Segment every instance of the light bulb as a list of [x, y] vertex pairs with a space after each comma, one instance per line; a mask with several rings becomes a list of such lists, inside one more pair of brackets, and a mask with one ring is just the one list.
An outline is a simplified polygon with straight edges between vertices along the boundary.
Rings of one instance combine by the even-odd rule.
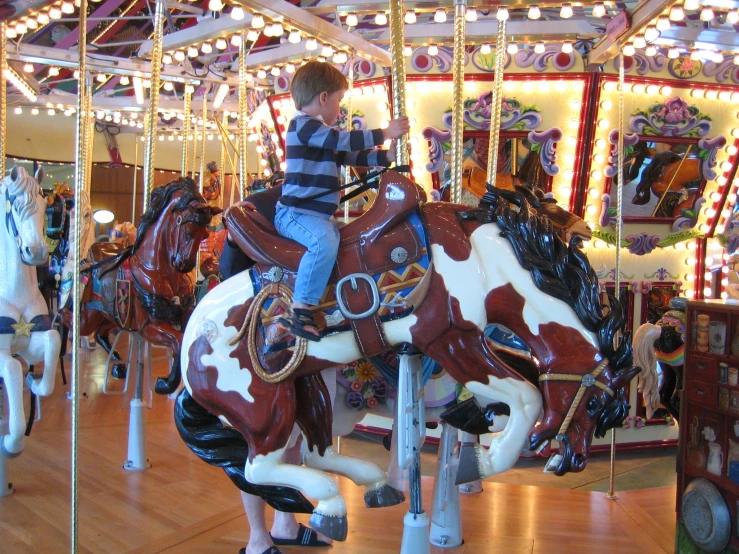
[[168, 53], [164, 53], [162, 57], [162, 63], [166, 65], [172, 64], [172, 55]]
[[528, 18], [533, 20], [538, 19], [541, 17], [541, 13], [540, 9], [538, 5], [533, 5], [529, 7], [528, 14]]
[[23, 111], [21, 107], [16, 107], [15, 110], [15, 114], [19, 114], [19, 115], [23, 113]]
[[739, 54], [737, 55], [735, 55], [733, 63], [735, 64], [733, 65], [739, 65]]
[[385, 26], [388, 22], [387, 15], [383, 12], [377, 12], [374, 21], [376, 25]]
[[285, 69], [286, 73], [291, 74], [292, 74], [295, 72], [295, 68], [294, 64], [290, 63], [288, 63], [285, 67]]
[[224, 6], [222, 0], [209, 0], [208, 7], [209, 10], [218, 12], [222, 10]]
[[73, 14], [74, 12], [74, 5], [72, 2], [66, 1], [62, 3], [61, 7], [61, 11], [65, 14]]
[[259, 69], [257, 72], [257, 77], [260, 79], [265, 79], [267, 74], [266, 75], [266, 71], [262, 69]]
[[403, 51], [403, 55], [406, 57], [408, 57], [412, 55], [412, 48], [409, 46], [404, 46]]
[[534, 47], [534, 52], [537, 54], [543, 54], [545, 51], [545, 46], [543, 42], [537, 42]]
[[564, 19], [567, 19], [572, 17], [573, 15], [573, 11], [572, 6], [568, 3], [566, 3], [562, 5], [560, 12], [560, 17]]
[[333, 48], [329, 45], [324, 45], [321, 50], [321, 55], [327, 58], [332, 56], [334, 52]]
[[25, 24], [21, 22], [20, 22], [16, 24], [15, 29], [16, 33], [19, 35], [23, 35], [27, 32], [27, 28]]
[[660, 16], [657, 20], [656, 25], [656, 29], [659, 31], [665, 31], [669, 29], [671, 25], [669, 18], [664, 16]]
[[[227, 47], [227, 43], [225, 39], [221, 38], [218, 38], [216, 42], [216, 48], [219, 50], [225, 50]], [[184, 55], [183, 58], [184, 60]]]
[[711, 21], [714, 17], [714, 13], [712, 9], [710, 7], [706, 6], [701, 11], [700, 15], [700, 19], [705, 22]]
[[346, 23], [348, 27], [356, 27], [358, 24], [358, 18], [356, 14], [354, 13], [349, 13], [346, 18]]
[[296, 29], [294, 29], [290, 31], [288, 38], [288, 42], [292, 43], [293, 44], [298, 44], [300, 43], [302, 39], [301, 38], [300, 31]]
[[96, 78], [97, 82], [101, 83], [105, 83], [107, 79], [105, 74], [101, 73], [99, 74], [98, 74]]
[[466, 21], [471, 22], [473, 22], [477, 21], [478, 17], [477, 11], [475, 8], [471, 8], [466, 11], [465, 16]]
[[49, 23], [50, 19], [49, 14], [45, 12], [38, 13], [37, 20], [40, 25], [45, 25]]
[[201, 52], [204, 54], [211, 54], [213, 49], [211, 44], [207, 42], [206, 42], [201, 45]]
[[566, 41], [562, 43], [561, 50], [564, 53], [571, 53], [573, 50], [573, 46], [571, 42], [567, 41]]
[[310, 38], [306, 40], [306, 49], [310, 51], [316, 50], [317, 48], [317, 40], [314, 38]]
[[644, 37], [647, 42], [653, 42], [660, 37], [660, 33], [656, 26], [650, 25], [645, 29]]
[[669, 18], [672, 21], [680, 21], [684, 20], [685, 16], [684, 10], [682, 6], [678, 5], [675, 5], [670, 9]]
[[480, 53], [484, 55], [489, 55], [491, 52], [491, 45], [487, 43], [483, 43], [480, 48]]
[[405, 14], [404, 19], [405, 23], [410, 24], [416, 23], [417, 19], [416, 14], [414, 10], [407, 10]]
[[435, 45], [430, 45], [428, 48], [428, 54], [432, 56], [434, 56], [438, 55], [438, 47]]
[[697, 10], [700, 6], [699, 0], [685, 0], [684, 4], [684, 8], [687, 10]]
[[596, 2], [593, 7], [592, 12], [593, 16], [597, 18], [601, 18], [605, 15], [606, 11], [604, 4], [601, 2]]
[[275, 66], [273, 67], [272, 68], [270, 72], [272, 76], [278, 76], [280, 75], [280, 71], [279, 67]]
[[246, 37], [247, 41], [251, 42], [255, 42], [258, 38], [260, 34], [256, 31], [252, 29], [250, 29], [247, 33]]
[[32, 17], [29, 17], [26, 21], [26, 25], [28, 29], [34, 30], [38, 28], [38, 24], [37, 20]]
[[731, 10], [727, 13], [726, 17], [726, 21], [729, 23], [733, 25], [739, 22], [739, 11], [735, 10]]
[[623, 54], [626, 56], [634, 56], [635, 52], [635, 48], [634, 44], [628, 43], [623, 46]]
[[512, 55], [515, 55], [518, 51], [519, 49], [516, 43], [512, 42], [507, 45], [507, 52]]
[[245, 13], [242, 7], [240, 6], [234, 6], [230, 14], [231, 18], [236, 21], [240, 21], [244, 19], [245, 17]]
[[446, 12], [443, 8], [439, 8], [435, 11], [434, 20], [435, 22], [439, 23], [443, 23], [447, 21], [447, 16]]
[[256, 29], [260, 29], [265, 27], [265, 22], [263, 16], [260, 14], [255, 14], [252, 19], [251, 24], [252, 28]]
[[[178, 62], [182, 62], [185, 60], [186, 56], [185, 52], [181, 50], [177, 50], [174, 54], [174, 59]], [[171, 64], [171, 59], [170, 62]]]
[[174, 88], [173, 82], [167, 81], [163, 83], [163, 88], [165, 91], [169, 91], [171, 92]]
[[55, 111], [55, 110], [51, 108], [47, 110], [47, 114], [51, 116], [54, 116], [56, 112]]
[[61, 19], [62, 15], [62, 14], [61, 10], [57, 7], [51, 7], [49, 10], [49, 16], [51, 20], [56, 20]]
[[675, 59], [679, 57], [680, 53], [678, 48], [670, 48], [668, 51], [667, 57], [671, 59]]
[[509, 18], [509, 14], [508, 9], [504, 6], [499, 6], [497, 10], [496, 17], [497, 20], [502, 21], [506, 20]]
[[9, 39], [13, 39], [15, 38], [19, 35], [14, 27], [7, 27], [6, 32], [6, 37]]
[[25, 63], [23, 67], [24, 72], [28, 73], [32, 73], [34, 72], [34, 68], [33, 64], [29, 63]]
[[31, 114], [34, 115], [38, 115], [39, 113], [39, 109], [34, 107], [33, 109], [32, 107]]
[[649, 45], [645, 50], [645, 55], [651, 57], [655, 56], [657, 53], [657, 47], [653, 45]]
[[124, 75], [120, 77], [120, 81], [119, 81], [122, 86], [127, 86], [130, 84], [130, 80], [128, 76], [126, 75]]
[[233, 34], [230, 40], [231, 45], [235, 47], [239, 47], [241, 44], [241, 35], [237, 34]]
[[194, 46], [189, 46], [187, 50], [187, 56], [191, 58], [196, 58], [198, 55], [198, 49]]

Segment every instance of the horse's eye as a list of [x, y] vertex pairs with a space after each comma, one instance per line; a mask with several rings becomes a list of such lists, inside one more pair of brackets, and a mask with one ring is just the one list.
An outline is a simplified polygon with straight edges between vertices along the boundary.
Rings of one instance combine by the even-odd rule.
[[588, 412], [591, 417], [595, 416], [601, 408], [601, 402], [598, 396], [594, 394], [587, 403], [587, 408]]

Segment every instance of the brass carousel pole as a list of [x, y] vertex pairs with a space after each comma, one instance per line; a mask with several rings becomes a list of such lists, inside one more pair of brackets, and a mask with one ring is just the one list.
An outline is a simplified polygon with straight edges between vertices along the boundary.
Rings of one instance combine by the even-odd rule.
[[492, 109], [490, 128], [488, 153], [487, 168], [487, 183], [492, 186], [496, 185], [500, 131], [502, 92], [503, 77], [505, 62], [507, 12], [502, 12], [499, 8], [498, 17], [498, 29], [496, 41], [495, 58], [495, 69], [491, 103]]
[[[220, 165], [218, 166], [221, 173], [221, 182], [220, 205], [221, 208], [224, 208], [225, 196], [226, 162], [226, 155], [227, 143], [222, 140], [221, 143], [221, 150], [219, 163]], [[228, 118], [224, 111], [222, 118], [222, 126], [227, 129], [228, 126]], [[233, 178], [232, 180], [232, 186], [233, 184]]]
[[189, 163], [189, 142], [188, 138], [191, 126], [191, 104], [192, 98], [191, 85], [185, 85], [184, 104], [183, 136], [182, 159], [182, 169], [181, 171], [182, 177], [186, 177], [188, 173]]
[[[72, 483], [71, 530], [71, 553], [76, 554], [78, 539], [78, 478], [79, 424], [80, 327], [81, 277], [78, 269], [73, 272], [73, 282], [72, 369], [71, 389], [72, 409], [72, 449], [71, 472]], [[78, 61], [78, 85], [75, 172], [75, 198], [80, 199], [86, 186], [85, 177], [87, 162], [87, 136], [90, 128], [89, 123], [86, 80], [87, 20], [87, 0], [80, 0], [79, 14]], [[72, 222], [76, 239], [72, 246], [74, 258], [79, 261], [81, 257], [80, 244], [82, 226], [81, 222], [82, 210], [74, 210]]]
[[6, 166], [6, 141], [7, 119], [7, 98], [5, 69], [7, 69], [7, 22], [3, 21], [0, 25], [0, 179], [4, 178]]
[[[354, 82], [354, 75], [353, 68], [354, 66], [353, 51], [347, 62], [349, 65], [349, 69], [347, 77], [348, 93], [346, 102], [347, 114], [347, 124], [346, 131], [351, 131], [352, 129], [353, 90]], [[344, 166], [343, 171], [343, 176], [344, 184], [351, 182], [351, 168], [348, 166]], [[349, 203], [348, 201], [344, 203], [344, 223], [349, 223]]]
[[455, 0], [453, 67], [453, 94], [451, 140], [451, 194], [450, 198], [452, 203], [460, 203], [462, 191], [463, 141], [464, 115], [463, 116], [464, 100], [463, 96], [464, 88], [465, 35], [466, 0]]
[[[391, 68], [393, 111], [394, 118], [406, 116], [405, 80], [406, 82], [405, 59], [403, 55], [404, 41], [403, 0], [389, 0], [390, 14], [389, 20], [391, 41], [390, 46], [390, 51], [392, 62]], [[403, 136], [396, 141], [396, 165], [408, 165], [407, 137]]]
[[[246, 198], [248, 191], [248, 109], [247, 95], [248, 93], [247, 78], [247, 62], [246, 33], [242, 32], [239, 50], [239, 78], [238, 93], [239, 105], [238, 124], [240, 132], [238, 144], [238, 154], [239, 180], [242, 200]], [[236, 176], [232, 176], [232, 189], [235, 182]]]
[[208, 88], [206, 88], [203, 93], [202, 122], [201, 148], [200, 173], [199, 189], [202, 195], [205, 185], [204, 181], [207, 162], [206, 161], [206, 142], [207, 120], [207, 102]]
[[91, 187], [91, 183], [93, 164], [94, 141], [95, 131], [95, 118], [91, 116], [93, 113], [92, 109], [93, 83], [91, 79], [87, 83], [87, 89], [86, 93], [87, 107], [86, 111], [87, 115], [88, 127], [89, 127], [86, 139], [87, 153], [87, 163], [85, 177], [85, 187], [89, 194]]
[[136, 218], [136, 199], [137, 195], [138, 173], [138, 147], [139, 139], [138, 135], [134, 135], [134, 141], [135, 161], [134, 165], [133, 186], [132, 219], [131, 217], [131, 221], [135, 226]]
[[153, 22], [154, 26], [153, 43], [151, 55], [151, 79], [149, 108], [147, 114], [148, 127], [145, 138], [144, 167], [143, 212], [147, 210], [149, 203], [149, 198], [154, 187], [155, 169], [155, 156], [156, 136], [158, 125], [158, 115], [160, 80], [163, 49], [163, 29], [165, 10], [165, 0], [156, 0], [156, 4]]
[[[624, 138], [623, 134], [624, 128], [624, 60], [623, 51], [620, 49], [618, 59], [619, 63], [618, 112], [617, 167], [617, 175], [619, 186], [617, 187], [616, 242], [615, 285], [615, 297], [620, 300], [621, 273], [621, 245], [623, 226], [622, 212], [623, 200], [623, 178]], [[606, 498], [614, 500], [618, 497], [615, 493], [615, 466], [616, 444], [616, 428], [614, 427], [611, 434], [610, 466], [609, 479], [609, 489]]]

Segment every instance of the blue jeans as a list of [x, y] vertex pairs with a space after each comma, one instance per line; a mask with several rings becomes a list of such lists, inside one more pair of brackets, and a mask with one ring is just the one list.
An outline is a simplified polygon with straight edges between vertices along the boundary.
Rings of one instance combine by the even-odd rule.
[[289, 208], [282, 207], [277, 210], [274, 223], [279, 234], [295, 241], [306, 247], [307, 251], [301, 259], [296, 279], [294, 294], [294, 301], [314, 306], [319, 304], [329, 280], [337, 257], [340, 240], [339, 230], [332, 222], [321, 217], [300, 212], [296, 212]]

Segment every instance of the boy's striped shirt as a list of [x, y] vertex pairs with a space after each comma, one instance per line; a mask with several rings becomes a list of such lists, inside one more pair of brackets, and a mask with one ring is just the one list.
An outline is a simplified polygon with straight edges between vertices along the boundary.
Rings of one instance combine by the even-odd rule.
[[[384, 134], [381, 129], [373, 130], [340, 131], [324, 124], [322, 120], [299, 111], [290, 121], [286, 137], [286, 169], [280, 204], [291, 207], [297, 211], [323, 216], [327, 219], [331, 217], [337, 209], [340, 197], [339, 188], [339, 171], [341, 165], [369, 167], [389, 165], [386, 151], [373, 148], [384, 143]], [[325, 191], [324, 196], [305, 201], [300, 200]]]

